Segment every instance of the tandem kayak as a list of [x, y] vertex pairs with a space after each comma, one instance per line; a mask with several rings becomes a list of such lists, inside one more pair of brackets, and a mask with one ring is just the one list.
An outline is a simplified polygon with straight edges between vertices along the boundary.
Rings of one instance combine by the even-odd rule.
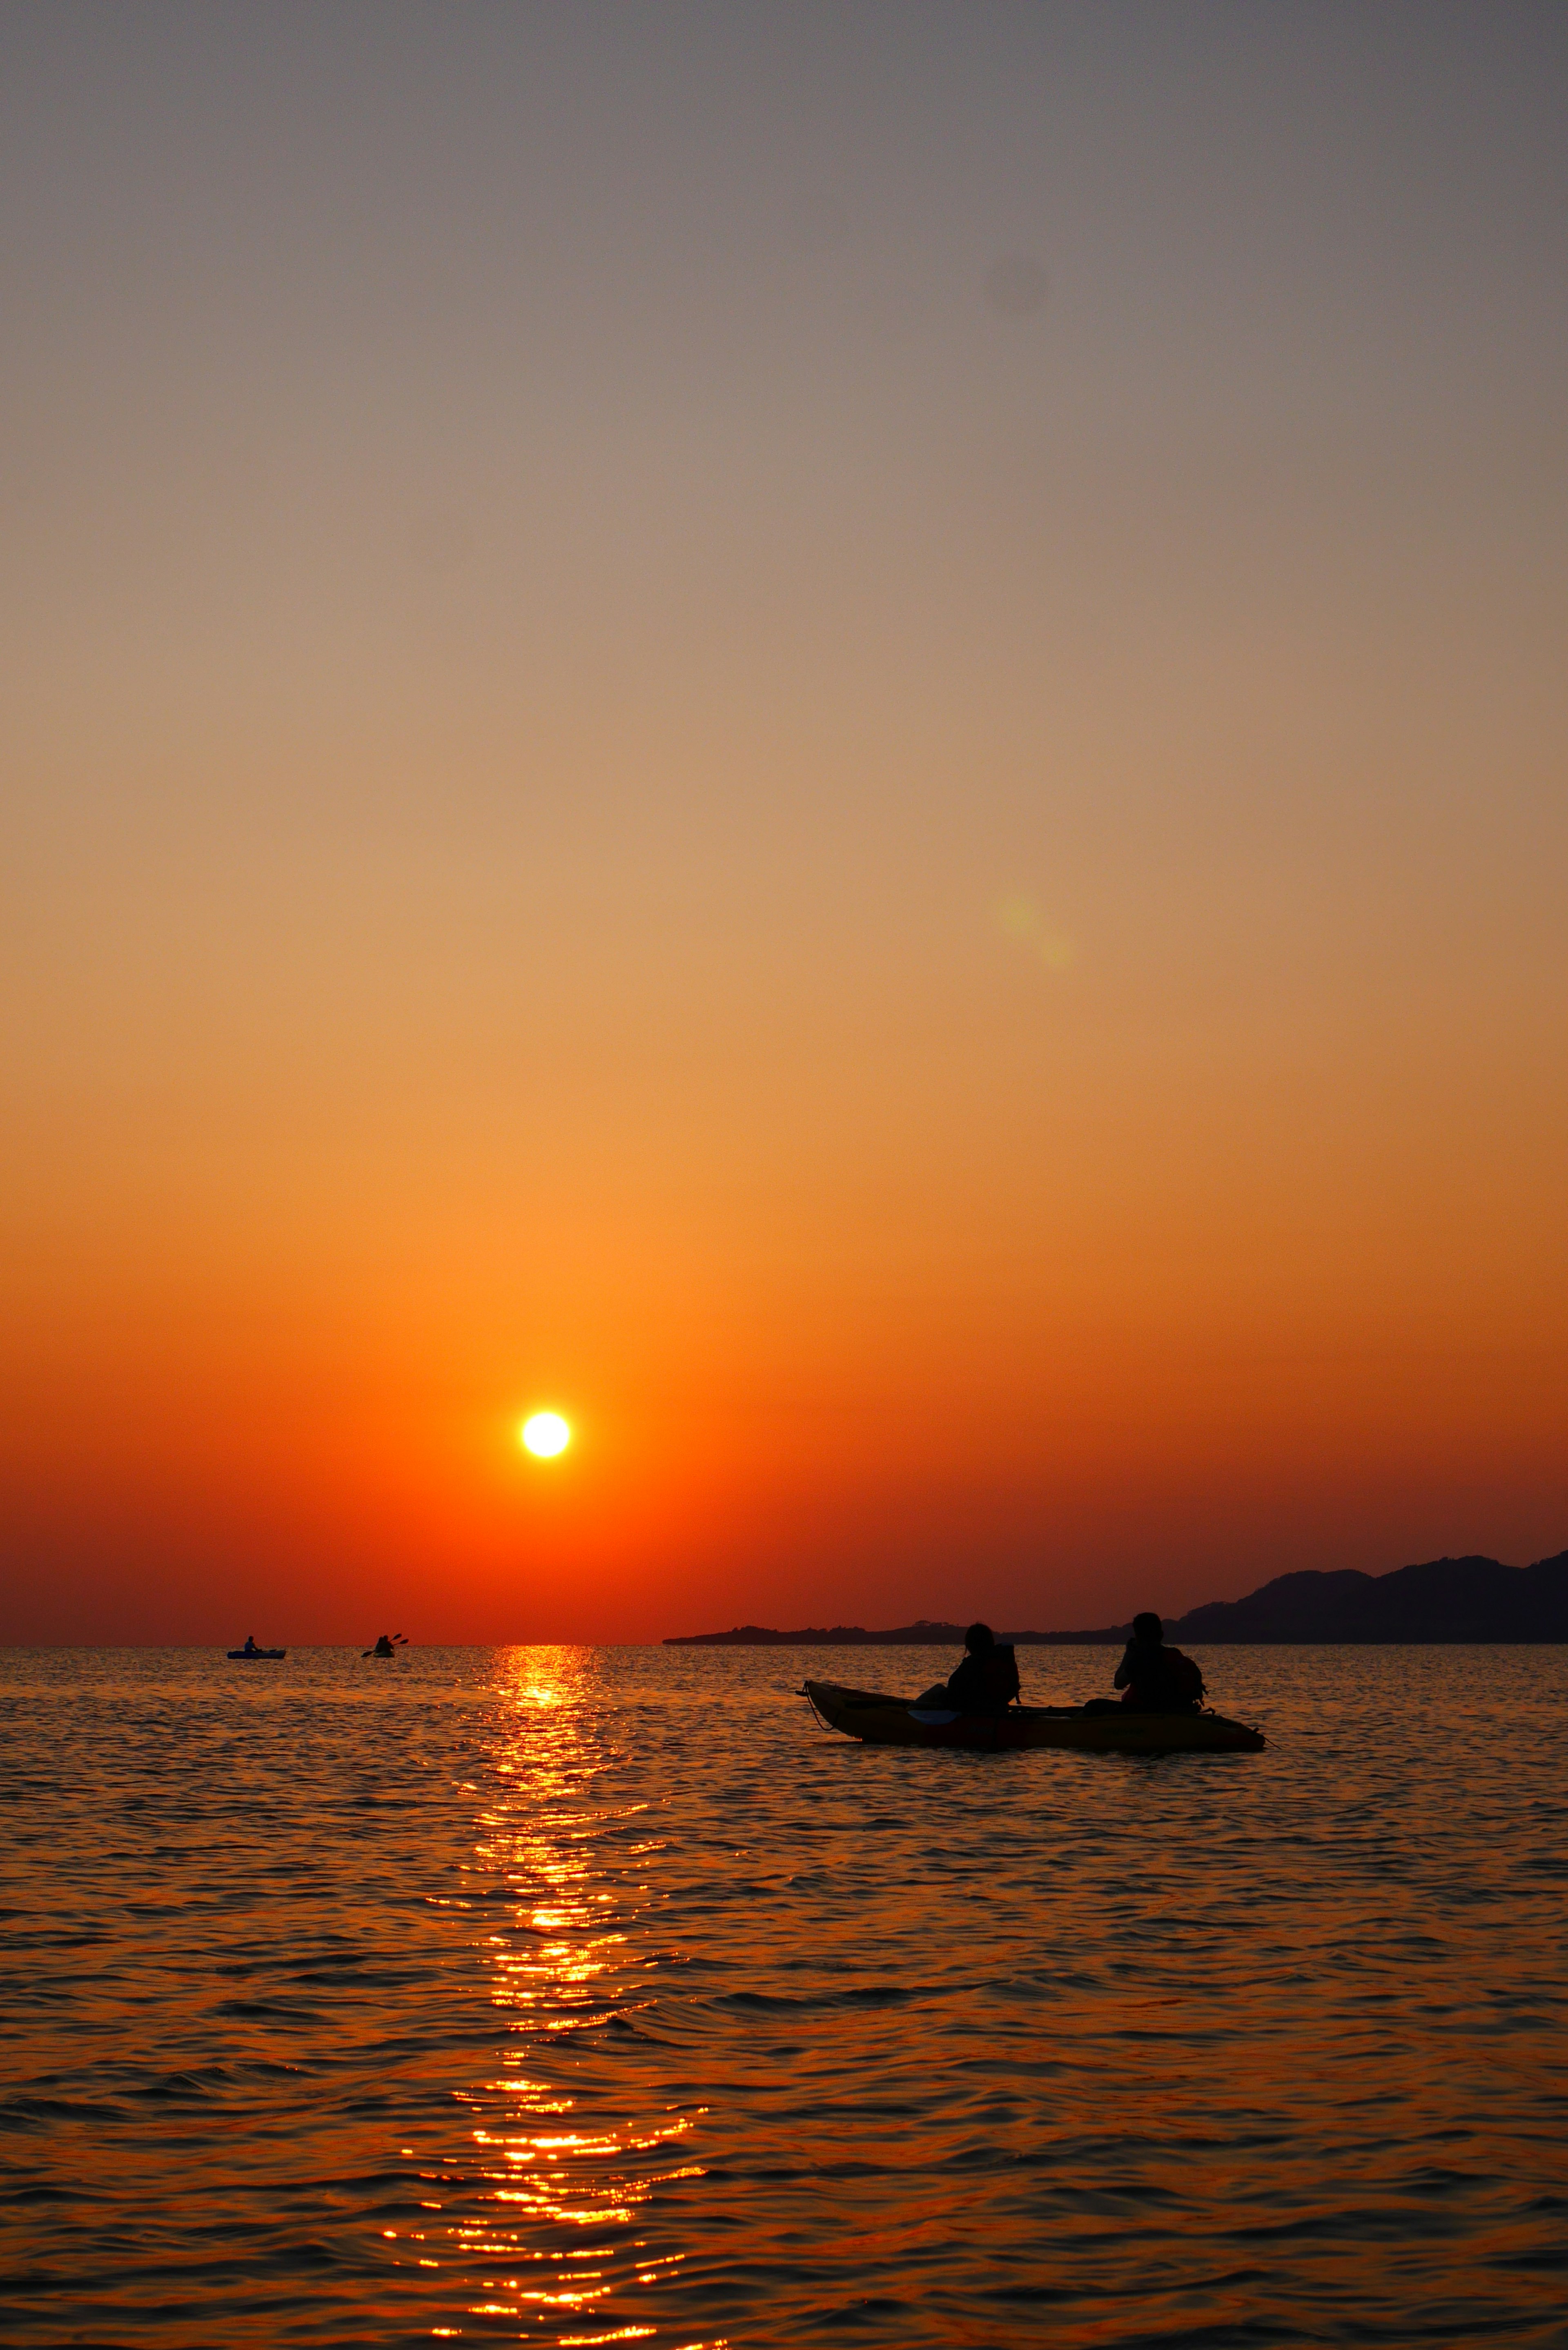
[[227, 1659], [232, 1661], [282, 1661], [286, 1658], [287, 1650], [284, 1648], [243, 1648], [227, 1652]]
[[1092, 1711], [1080, 1707], [1014, 1707], [996, 1716], [968, 1715], [912, 1705], [905, 1699], [807, 1679], [802, 1690], [825, 1725], [868, 1743], [985, 1750], [1054, 1748], [1084, 1752], [1147, 1754], [1195, 1752], [1258, 1752], [1266, 1746], [1262, 1731], [1213, 1712], [1162, 1713], [1136, 1711], [1118, 1705]]

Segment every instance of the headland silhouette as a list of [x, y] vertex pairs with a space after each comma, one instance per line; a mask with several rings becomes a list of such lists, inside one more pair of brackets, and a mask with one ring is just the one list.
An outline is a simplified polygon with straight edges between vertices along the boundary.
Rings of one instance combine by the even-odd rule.
[[[1546, 1643], [1568, 1641], [1568, 1551], [1521, 1568], [1480, 1556], [1439, 1559], [1374, 1575], [1357, 1570], [1301, 1571], [1274, 1578], [1241, 1600], [1206, 1603], [1168, 1622], [1172, 1639], [1207, 1644], [1331, 1643]], [[896, 1647], [962, 1644], [963, 1626], [920, 1618], [912, 1624], [879, 1630], [845, 1625], [784, 1630], [746, 1624], [725, 1631], [671, 1636], [664, 1646]], [[1130, 1623], [1084, 1629], [1010, 1631], [1003, 1636], [1016, 1646], [1124, 1645], [1133, 1634]]]

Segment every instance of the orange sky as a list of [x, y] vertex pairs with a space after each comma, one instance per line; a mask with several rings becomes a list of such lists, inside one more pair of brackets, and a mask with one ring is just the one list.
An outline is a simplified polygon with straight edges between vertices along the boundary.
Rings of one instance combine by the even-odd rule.
[[[955, 1616], [1061, 1627], [1240, 1593], [1273, 1573], [1481, 1550], [1521, 1561], [1568, 1544], [1564, 686], [1564, 17], [1555, 9], [911, 8], [35, 12], [11, 17], [0, 137], [14, 354], [5, 397], [4, 1229], [4, 1638], [641, 1638], [721, 1623]], [[563, 1461], [526, 1462], [514, 1428], [538, 1404], [575, 1423]]]

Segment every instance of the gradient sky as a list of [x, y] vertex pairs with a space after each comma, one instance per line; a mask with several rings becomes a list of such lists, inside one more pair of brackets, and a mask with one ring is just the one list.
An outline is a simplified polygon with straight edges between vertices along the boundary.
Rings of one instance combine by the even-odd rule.
[[[38, 5], [0, 7], [4, 1232], [4, 1638], [638, 1638], [720, 1624], [954, 1617], [1062, 1627], [1237, 1594], [1276, 1572], [1482, 1550], [1520, 1561], [1568, 1545], [1568, 9], [1552, 5]], [[562, 1461], [528, 1463], [515, 1426], [548, 1405], [578, 1431]]]

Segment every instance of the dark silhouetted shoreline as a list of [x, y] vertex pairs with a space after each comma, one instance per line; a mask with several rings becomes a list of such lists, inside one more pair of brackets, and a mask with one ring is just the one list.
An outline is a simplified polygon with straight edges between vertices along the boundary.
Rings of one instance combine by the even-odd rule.
[[[1520, 1569], [1479, 1555], [1413, 1565], [1376, 1576], [1355, 1570], [1304, 1571], [1277, 1577], [1241, 1600], [1210, 1602], [1166, 1623], [1170, 1639], [1208, 1644], [1327, 1643], [1552, 1643], [1568, 1641], [1568, 1551]], [[921, 1620], [882, 1631], [850, 1626], [780, 1630], [749, 1624], [726, 1631], [670, 1637], [663, 1645], [718, 1647], [961, 1647], [964, 1628], [961, 1624]], [[1130, 1638], [1131, 1623], [1079, 1630], [1005, 1632], [1015, 1644], [1044, 1646], [1119, 1645]]]

